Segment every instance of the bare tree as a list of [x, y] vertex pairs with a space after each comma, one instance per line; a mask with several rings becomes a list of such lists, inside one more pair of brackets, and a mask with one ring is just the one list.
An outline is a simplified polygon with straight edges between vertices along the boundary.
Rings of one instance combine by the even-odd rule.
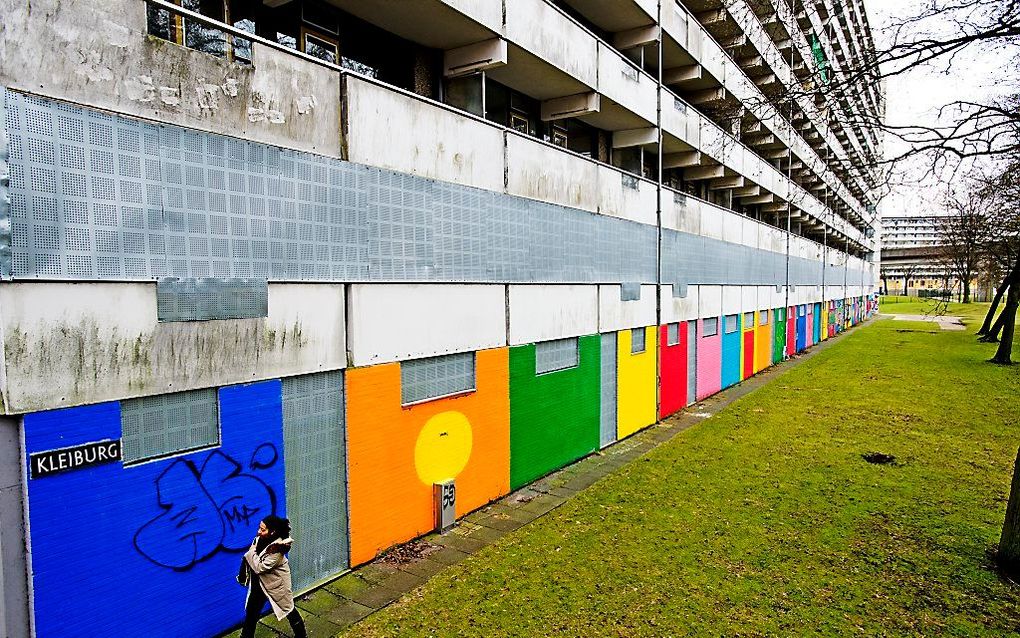
[[991, 231], [990, 216], [987, 209], [988, 201], [976, 190], [972, 189], [962, 195], [950, 191], [946, 198], [946, 204], [949, 214], [939, 218], [937, 228], [939, 236], [939, 259], [951, 274], [961, 283], [964, 303], [971, 303], [971, 282], [976, 276], [984, 257], [984, 252], [989, 241]]

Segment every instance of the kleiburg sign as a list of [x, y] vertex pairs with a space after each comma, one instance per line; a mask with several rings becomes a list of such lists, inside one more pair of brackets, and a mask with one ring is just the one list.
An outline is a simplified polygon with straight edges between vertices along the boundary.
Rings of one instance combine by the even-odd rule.
[[71, 447], [34, 453], [30, 455], [31, 478], [39, 478], [77, 469], [113, 462], [121, 460], [121, 442], [117, 440], [104, 440]]

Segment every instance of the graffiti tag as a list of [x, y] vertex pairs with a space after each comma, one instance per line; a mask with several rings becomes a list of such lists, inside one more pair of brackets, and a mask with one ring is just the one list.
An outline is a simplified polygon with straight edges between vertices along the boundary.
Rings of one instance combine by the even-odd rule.
[[[134, 537], [134, 546], [145, 558], [157, 565], [178, 571], [185, 571], [221, 551], [238, 552], [246, 550], [250, 544], [254, 526], [264, 517], [276, 512], [276, 496], [270, 487], [254, 475], [243, 473], [240, 463], [217, 449], [208, 454], [200, 468], [191, 460], [177, 459], [155, 479], [157, 503], [162, 512], [139, 528]], [[259, 446], [253, 453], [248, 466], [251, 471], [266, 469], [276, 463], [279, 455], [274, 445], [268, 443]]]

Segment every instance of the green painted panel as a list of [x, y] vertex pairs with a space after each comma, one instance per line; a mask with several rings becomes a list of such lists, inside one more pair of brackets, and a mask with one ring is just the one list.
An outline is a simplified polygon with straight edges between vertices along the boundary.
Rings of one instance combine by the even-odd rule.
[[786, 345], [786, 328], [785, 315], [786, 309], [781, 308], [773, 310], [773, 336], [772, 363], [778, 363], [782, 361]]
[[516, 489], [542, 476], [598, 449], [600, 425], [600, 374], [601, 356], [600, 335], [579, 337], [579, 363], [577, 367], [539, 375], [535, 374], [535, 346], [531, 344], [510, 348], [510, 489]]

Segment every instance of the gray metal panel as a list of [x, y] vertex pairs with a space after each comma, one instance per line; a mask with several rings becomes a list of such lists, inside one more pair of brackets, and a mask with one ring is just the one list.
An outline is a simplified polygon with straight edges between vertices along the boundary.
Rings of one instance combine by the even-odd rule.
[[614, 332], [601, 335], [601, 378], [600, 423], [600, 447], [604, 447], [617, 440], [617, 334]]
[[22, 476], [20, 431], [21, 417], [0, 417], [0, 634], [8, 638], [27, 638], [30, 634], [28, 568], [27, 564], [23, 493], [24, 486]]
[[536, 365], [536, 375], [577, 367], [579, 363], [579, 347], [578, 338], [568, 338], [535, 343]]
[[256, 318], [268, 316], [268, 286], [266, 280], [205, 278], [193, 279], [164, 278], [157, 280], [157, 317], [159, 322], [192, 321], [226, 319]]
[[341, 370], [282, 379], [283, 429], [287, 494], [287, 513], [293, 525], [296, 549], [289, 557], [296, 591], [302, 589], [349, 568], [349, 536], [347, 520], [347, 494], [346, 437], [344, 407], [344, 380]]
[[691, 320], [686, 322], [687, 338], [687, 396], [686, 405], [691, 405], [696, 401], [697, 367], [697, 324], [696, 320]]
[[646, 332], [644, 328], [636, 328], [630, 330], [631, 338], [631, 353], [635, 354], [644, 352], [646, 348]]
[[467, 352], [400, 362], [402, 404], [409, 404], [473, 390], [475, 389], [475, 352]]
[[0, 278], [10, 278], [12, 265], [11, 250], [11, 219], [10, 168], [9, 161], [10, 147], [7, 132], [7, 128], [12, 128], [11, 124], [18, 124], [15, 114], [7, 109], [7, 90], [0, 90]]
[[564, 207], [197, 131], [127, 119], [5, 90], [6, 126], [11, 137], [11, 186], [13, 225], [12, 276], [73, 279], [248, 278], [274, 280], [546, 282], [655, 282], [655, 227]]
[[667, 346], [673, 346], [678, 345], [680, 341], [680, 323], [671, 323], [667, 325]]
[[641, 296], [641, 284], [638, 282], [625, 282], [621, 284], [621, 301], [633, 301], [640, 300]]
[[217, 389], [210, 388], [124, 400], [121, 404], [122, 454], [125, 464], [184, 452], [216, 444], [220, 441]]

